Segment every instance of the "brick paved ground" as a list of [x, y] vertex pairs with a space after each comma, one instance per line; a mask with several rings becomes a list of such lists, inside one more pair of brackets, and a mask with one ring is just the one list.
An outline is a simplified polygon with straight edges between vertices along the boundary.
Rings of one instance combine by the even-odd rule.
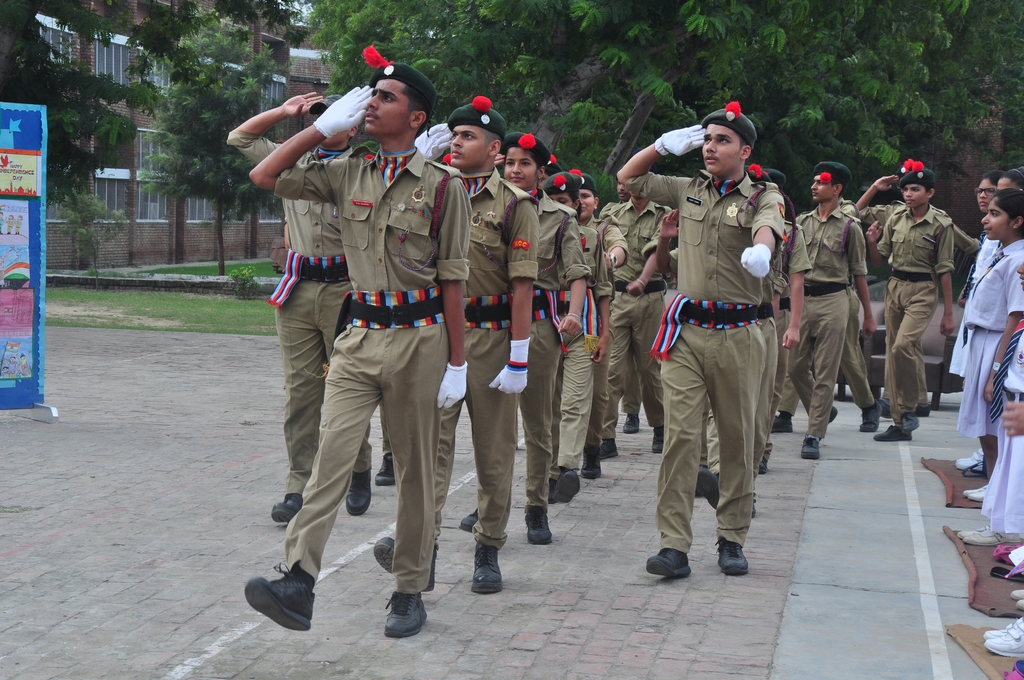
[[[337, 677], [498, 678], [769, 677], [791, 579], [814, 465], [796, 458], [797, 435], [781, 435], [771, 473], [758, 481], [758, 512], [746, 548], [752, 571], [747, 577], [724, 577], [717, 568], [713, 510], [697, 500], [691, 578], [665, 583], [645, 573], [644, 561], [659, 548], [653, 519], [659, 458], [649, 452], [651, 430], [644, 422], [640, 435], [619, 435], [620, 456], [570, 504], [551, 507], [552, 546], [529, 546], [521, 519], [523, 454], [519, 455], [509, 544], [499, 553], [506, 591], [485, 597], [470, 593], [473, 547], [471, 536], [458, 530], [458, 521], [476, 505], [467, 421], [460, 426], [454, 479], [466, 482], [450, 494], [438, 562], [436, 591], [425, 595], [429, 619], [421, 635], [399, 642], [382, 636], [392, 579], [376, 565], [368, 548], [395, 520], [395, 490], [375, 488], [371, 509], [361, 518], [340, 514], [323, 563], [338, 567], [318, 585], [312, 631], [288, 632], [249, 610], [242, 593], [244, 582], [281, 561], [284, 530], [269, 519], [270, 506], [281, 497], [286, 463], [280, 428], [283, 399], [277, 338], [56, 328], [48, 332], [46, 400], [60, 408], [60, 425], [46, 425], [0, 412], [0, 678], [304, 678]], [[379, 429], [374, 429], [375, 462], [379, 462]]]

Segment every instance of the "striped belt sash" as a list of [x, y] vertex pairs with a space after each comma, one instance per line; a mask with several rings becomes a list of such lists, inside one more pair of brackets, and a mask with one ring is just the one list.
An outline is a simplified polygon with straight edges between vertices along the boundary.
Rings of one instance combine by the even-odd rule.
[[758, 305], [720, 302], [704, 300], [696, 301], [682, 295], [677, 295], [665, 310], [660, 328], [650, 353], [650, 357], [662, 361], [669, 360], [669, 352], [679, 336], [683, 323], [687, 323], [707, 329], [726, 330], [754, 324], [757, 320]]
[[483, 296], [465, 299], [466, 328], [474, 328], [495, 330], [502, 329], [508, 329], [511, 325], [511, 309], [508, 295], [499, 295], [497, 296]]
[[[444, 321], [442, 301], [440, 297], [440, 286], [427, 289], [391, 292], [378, 292], [352, 291], [350, 295], [352, 314], [350, 324], [356, 327], [376, 329], [387, 328], [409, 328], [433, 325]], [[383, 308], [381, 316], [388, 316], [387, 321], [359, 317], [359, 304], [369, 308]]]
[[323, 257], [306, 257], [290, 249], [287, 252], [283, 274], [281, 280], [268, 300], [269, 304], [279, 309], [290, 295], [297, 283], [304, 279], [325, 282], [341, 282], [348, 281], [347, 269], [343, 267], [345, 260], [345, 256]]

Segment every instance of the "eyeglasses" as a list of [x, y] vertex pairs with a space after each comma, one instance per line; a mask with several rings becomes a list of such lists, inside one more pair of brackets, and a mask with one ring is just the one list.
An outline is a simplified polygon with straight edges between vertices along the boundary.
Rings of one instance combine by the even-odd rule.
[[997, 192], [997, 188], [981, 188], [979, 187], [974, 190], [975, 195], [978, 196], [985, 195], [991, 197]]

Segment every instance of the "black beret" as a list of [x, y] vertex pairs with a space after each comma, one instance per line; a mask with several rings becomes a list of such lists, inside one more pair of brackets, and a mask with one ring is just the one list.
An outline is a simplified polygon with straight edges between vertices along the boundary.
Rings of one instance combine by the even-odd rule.
[[507, 155], [508, 149], [512, 147], [518, 147], [523, 149], [530, 153], [540, 167], [547, 167], [551, 162], [551, 152], [541, 139], [535, 137], [532, 133], [511, 132], [506, 136], [502, 145], [501, 152], [503, 155]]
[[901, 189], [910, 184], [917, 184], [929, 188], [934, 188], [935, 182], [935, 176], [933, 171], [924, 167], [924, 162], [909, 159], [903, 163], [900, 169], [901, 177], [899, 181], [899, 186]]
[[312, 115], [320, 115], [332, 104], [341, 99], [342, 95], [334, 94], [326, 97], [320, 102], [314, 103], [309, 109], [308, 113]]
[[431, 81], [424, 74], [408, 64], [402, 63], [394, 63], [384, 59], [372, 44], [363, 50], [363, 56], [369, 66], [375, 70], [369, 81], [369, 87], [375, 87], [378, 81], [385, 79], [396, 80], [403, 83], [418, 93], [425, 100], [427, 107], [426, 113], [429, 120], [437, 100], [437, 92]]
[[469, 125], [484, 129], [504, 139], [507, 129], [505, 120], [497, 111], [493, 109], [491, 100], [482, 96], [478, 96], [473, 99], [472, 103], [458, 108], [449, 116], [447, 123], [449, 129], [453, 131], [459, 125]]
[[598, 189], [594, 177], [587, 173], [581, 173], [582, 182], [581, 189], [590, 191], [596, 195], [598, 193]]
[[542, 187], [544, 191], [547, 195], [578, 191], [583, 187], [583, 178], [573, 173], [558, 172], [547, 179]]
[[707, 115], [702, 121], [701, 126], [706, 129], [711, 124], [721, 125], [730, 128], [739, 134], [747, 144], [752, 146], [756, 140], [757, 136], [753, 123], [742, 112], [738, 101], [732, 101], [724, 108]]
[[849, 187], [852, 181], [852, 174], [848, 167], [841, 163], [830, 161], [821, 161], [814, 167], [812, 172], [813, 176], [818, 177], [823, 173], [829, 173], [832, 177], [830, 183], [837, 183], [843, 185], [844, 188]]

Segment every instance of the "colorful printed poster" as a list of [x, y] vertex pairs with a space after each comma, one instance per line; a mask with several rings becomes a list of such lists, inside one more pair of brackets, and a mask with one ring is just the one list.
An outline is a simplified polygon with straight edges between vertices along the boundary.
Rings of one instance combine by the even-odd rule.
[[40, 153], [22, 150], [0, 149], [0, 196], [39, 197], [41, 175], [39, 171], [39, 161], [41, 157]]
[[30, 212], [29, 203], [25, 201], [0, 198], [0, 246], [7, 245], [29, 245], [29, 230]]
[[41, 111], [28, 109], [9, 109], [5, 107], [0, 113], [0, 196], [15, 196], [29, 198], [39, 198], [42, 194], [43, 167], [42, 162], [43, 151], [39, 142], [42, 134], [43, 120]]
[[4, 338], [0, 335], [0, 380], [18, 380], [29, 379], [33, 377], [33, 368], [32, 364], [33, 348], [32, 338]]
[[19, 288], [28, 285], [30, 277], [29, 249], [27, 245], [6, 245], [0, 244], [0, 289], [9, 288]]

